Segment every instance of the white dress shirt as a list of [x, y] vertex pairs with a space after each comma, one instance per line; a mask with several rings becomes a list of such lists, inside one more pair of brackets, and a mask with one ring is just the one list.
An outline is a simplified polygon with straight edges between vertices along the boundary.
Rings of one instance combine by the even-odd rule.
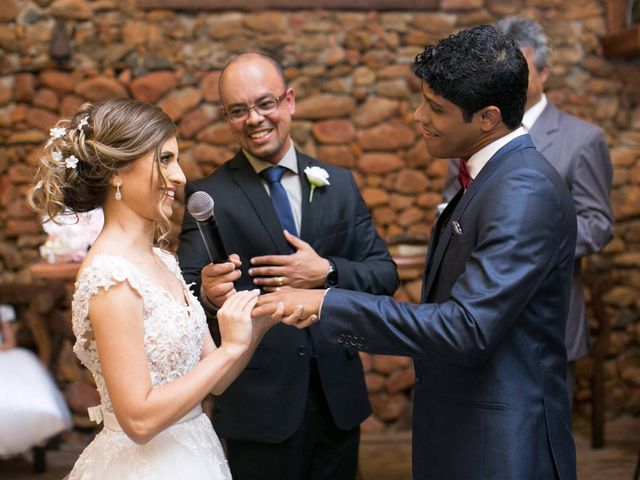
[[527, 133], [531, 131], [535, 123], [542, 113], [546, 107], [548, 102], [545, 94], [543, 94], [540, 100], [526, 111], [525, 112], [522, 121], [522, 125]]
[[519, 127], [519, 128], [500, 138], [487, 145], [470, 157], [467, 161], [467, 165], [471, 178], [475, 179], [482, 169], [495, 154], [498, 150], [514, 139], [522, 135], [527, 134], [523, 127]]

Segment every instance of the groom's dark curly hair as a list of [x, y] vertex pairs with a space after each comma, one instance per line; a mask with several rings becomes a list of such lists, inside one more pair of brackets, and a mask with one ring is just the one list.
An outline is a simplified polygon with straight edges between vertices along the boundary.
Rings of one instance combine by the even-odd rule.
[[494, 105], [500, 109], [503, 122], [511, 129], [517, 128], [521, 123], [525, 107], [528, 82], [528, 68], [526, 60], [515, 42], [489, 25], [482, 25], [465, 30], [440, 40], [434, 45], [427, 46], [424, 52], [417, 55], [413, 66], [416, 76], [424, 80], [435, 93], [445, 98], [459, 107], [466, 122], [470, 122], [473, 114], [487, 106]]

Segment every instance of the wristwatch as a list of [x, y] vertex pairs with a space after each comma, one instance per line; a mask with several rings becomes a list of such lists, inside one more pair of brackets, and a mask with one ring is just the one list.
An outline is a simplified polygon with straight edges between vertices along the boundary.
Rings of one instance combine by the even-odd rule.
[[327, 274], [325, 283], [325, 287], [333, 287], [337, 286], [338, 282], [338, 273], [335, 267], [334, 263], [331, 259], [327, 259], [329, 263], [329, 269]]

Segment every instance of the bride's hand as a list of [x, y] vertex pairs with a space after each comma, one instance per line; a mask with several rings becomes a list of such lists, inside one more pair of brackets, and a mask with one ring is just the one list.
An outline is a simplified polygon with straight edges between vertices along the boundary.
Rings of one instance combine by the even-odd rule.
[[251, 312], [255, 305], [260, 291], [256, 289], [249, 291], [240, 291], [227, 298], [223, 305], [217, 312], [217, 316], [221, 338], [221, 345], [227, 347], [238, 347], [242, 349], [248, 349], [255, 337], [253, 330], [253, 322], [251, 316]]

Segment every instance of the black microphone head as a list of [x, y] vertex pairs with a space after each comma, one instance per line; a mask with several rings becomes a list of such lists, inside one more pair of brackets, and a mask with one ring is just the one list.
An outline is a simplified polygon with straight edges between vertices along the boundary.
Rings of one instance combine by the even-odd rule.
[[198, 221], [205, 221], [214, 216], [214, 200], [209, 194], [203, 191], [195, 191], [190, 197], [187, 203], [187, 211]]

